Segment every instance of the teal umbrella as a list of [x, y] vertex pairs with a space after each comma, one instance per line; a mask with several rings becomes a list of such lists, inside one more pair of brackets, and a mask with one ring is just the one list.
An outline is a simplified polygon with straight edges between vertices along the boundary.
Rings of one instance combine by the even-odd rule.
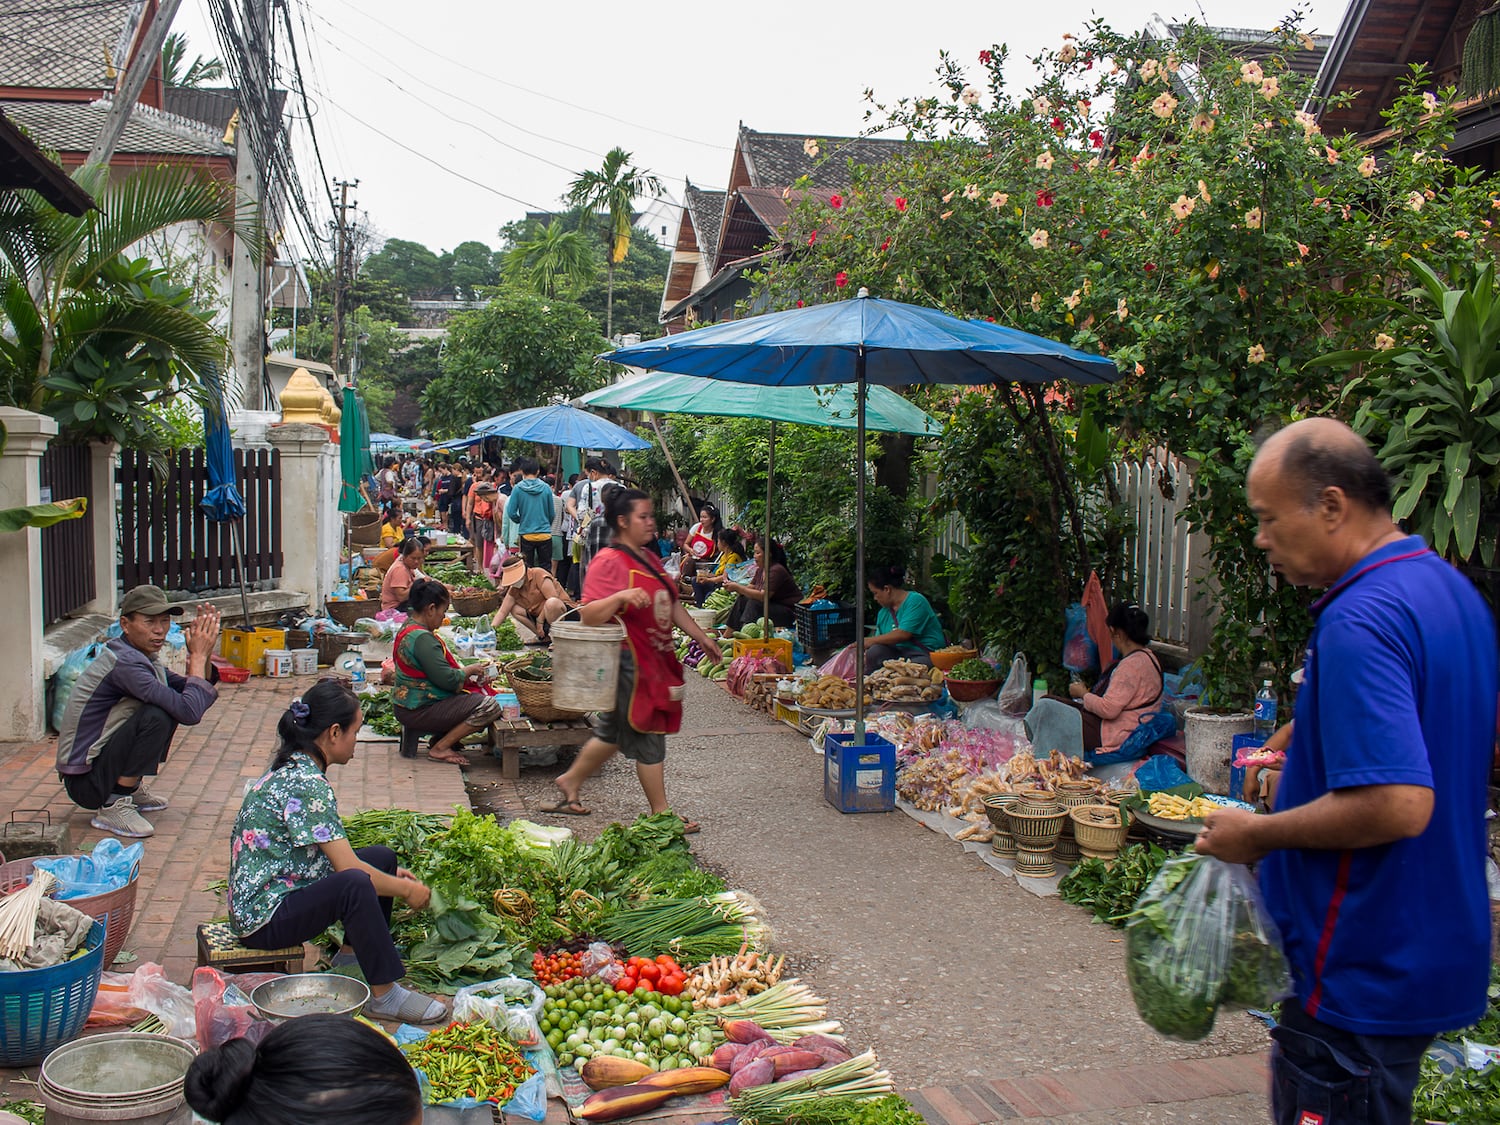
[[338, 510], [347, 513], [358, 512], [367, 506], [367, 498], [360, 492], [364, 476], [373, 472], [367, 414], [362, 399], [352, 386], [344, 387], [340, 434], [341, 472], [342, 480]]

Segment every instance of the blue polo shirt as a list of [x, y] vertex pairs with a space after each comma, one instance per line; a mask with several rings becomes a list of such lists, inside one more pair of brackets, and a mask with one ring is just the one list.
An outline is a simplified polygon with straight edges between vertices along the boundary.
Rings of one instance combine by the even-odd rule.
[[1488, 607], [1469, 581], [1412, 536], [1374, 551], [1354, 566], [1313, 606], [1316, 619], [1295, 709], [1295, 727], [1276, 801], [1278, 812], [1310, 803], [1333, 789], [1389, 784], [1418, 785], [1434, 790], [1434, 808], [1429, 826], [1419, 837], [1373, 848], [1338, 851], [1298, 849], [1273, 852], [1259, 866], [1265, 902], [1281, 931], [1299, 999], [1310, 1016], [1353, 1033], [1395, 1036], [1434, 1034], [1466, 1026], [1484, 1014], [1490, 967], [1490, 912], [1486, 881], [1486, 795], [1496, 730], [1497, 665], [1495, 628]]

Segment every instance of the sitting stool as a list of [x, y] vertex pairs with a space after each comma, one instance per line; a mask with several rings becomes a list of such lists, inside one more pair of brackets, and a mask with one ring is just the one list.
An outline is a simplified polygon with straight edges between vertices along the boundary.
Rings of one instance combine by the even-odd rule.
[[248, 949], [242, 946], [227, 922], [211, 922], [197, 926], [197, 965], [211, 967], [222, 972], [240, 973], [247, 972], [277, 972], [292, 974], [301, 972], [307, 953], [302, 945], [273, 950]]

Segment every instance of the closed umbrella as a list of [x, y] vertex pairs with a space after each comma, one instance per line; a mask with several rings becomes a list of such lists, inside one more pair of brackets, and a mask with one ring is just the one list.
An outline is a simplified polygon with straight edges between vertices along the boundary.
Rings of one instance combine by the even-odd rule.
[[[857, 639], [864, 637], [864, 458], [868, 383], [895, 386], [923, 383], [973, 385], [1001, 382], [1049, 382], [1061, 379], [1087, 384], [1115, 381], [1120, 373], [1110, 359], [989, 322], [958, 319], [934, 309], [874, 298], [862, 288], [855, 299], [770, 313], [631, 345], [600, 356], [614, 363], [738, 382], [777, 386], [855, 383], [857, 444], [856, 485], [857, 537], [855, 612]], [[856, 661], [856, 735], [863, 737], [863, 659]]]
[[237, 485], [231, 439], [217, 369], [205, 373], [205, 383], [210, 387], [211, 399], [204, 405], [204, 438], [206, 466], [209, 486], [200, 504], [211, 521], [229, 523], [232, 543], [236, 558], [238, 578], [242, 602], [243, 624], [247, 630], [250, 626], [242, 541], [242, 522], [246, 512], [245, 502]]
[[477, 422], [472, 427], [473, 432], [529, 441], [539, 444], [583, 448], [634, 450], [649, 448], [650, 443], [607, 420], [567, 404], [555, 404], [513, 411]]
[[363, 510], [368, 500], [361, 491], [365, 476], [373, 472], [367, 416], [362, 398], [351, 385], [343, 389], [343, 405], [340, 426], [341, 489], [338, 508], [341, 512], [351, 513]]

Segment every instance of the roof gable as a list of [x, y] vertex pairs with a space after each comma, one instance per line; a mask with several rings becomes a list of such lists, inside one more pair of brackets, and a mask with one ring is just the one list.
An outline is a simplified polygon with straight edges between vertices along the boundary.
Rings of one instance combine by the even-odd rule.
[[[235, 147], [224, 143], [221, 133], [203, 124], [137, 104], [132, 111], [115, 148], [116, 155], [233, 157]], [[11, 120], [24, 127], [39, 145], [62, 154], [87, 154], [102, 131], [111, 104], [106, 98], [90, 102], [46, 101], [0, 103]]]
[[724, 213], [726, 192], [701, 189], [687, 183], [685, 191], [685, 218], [692, 224], [697, 251], [707, 257], [712, 257], [718, 244]]
[[896, 155], [912, 142], [894, 139], [858, 137], [811, 138], [816, 142], [818, 155], [812, 156], [806, 151], [809, 135], [761, 133], [741, 125], [736, 148], [735, 168], [729, 186], [731, 191], [746, 186], [761, 188], [784, 188], [806, 175], [833, 189], [846, 189], [852, 184], [848, 164], [879, 164]]
[[104, 91], [114, 88], [117, 73], [126, 63], [133, 35], [146, 0], [27, 0], [13, 13], [4, 13], [4, 23], [0, 27], [0, 84], [10, 87]]

